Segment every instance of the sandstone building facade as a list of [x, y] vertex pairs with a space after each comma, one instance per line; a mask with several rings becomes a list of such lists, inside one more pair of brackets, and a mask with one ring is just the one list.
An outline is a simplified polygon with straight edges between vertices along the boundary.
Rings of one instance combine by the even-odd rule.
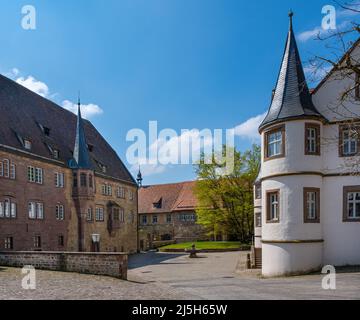
[[48, 100], [28, 90], [4, 76], [0, 76], [0, 250], [53, 251], [111, 252], [118, 251], [135, 252], [137, 248], [137, 184], [115, 152], [89, 121], [82, 120], [79, 103], [78, 117]]
[[205, 229], [197, 223], [196, 211], [197, 201], [193, 190], [196, 182], [188, 182], [169, 184], [146, 186], [139, 188], [139, 247], [141, 251], [152, 247], [154, 242], [168, 241], [173, 240], [177, 242], [183, 242], [201, 240], [206, 239]]

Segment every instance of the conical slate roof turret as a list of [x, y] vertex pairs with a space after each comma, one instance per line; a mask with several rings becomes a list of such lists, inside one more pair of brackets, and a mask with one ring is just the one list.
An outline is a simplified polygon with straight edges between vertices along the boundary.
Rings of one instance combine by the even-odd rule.
[[312, 99], [306, 81], [296, 41], [292, 22], [293, 14], [291, 11], [289, 14], [290, 21], [290, 25], [285, 49], [282, 63], [275, 91], [273, 97], [272, 102], [267, 115], [259, 128], [260, 132], [266, 126], [291, 118], [298, 117], [306, 117], [313, 116], [323, 118], [321, 114], [318, 112], [313, 104]]
[[77, 168], [82, 169], [91, 169], [92, 167], [91, 163], [85, 135], [83, 124], [83, 120], [81, 114], [81, 107], [80, 100], [79, 98], [78, 107], [78, 111], [77, 124], [74, 151], [73, 153]]

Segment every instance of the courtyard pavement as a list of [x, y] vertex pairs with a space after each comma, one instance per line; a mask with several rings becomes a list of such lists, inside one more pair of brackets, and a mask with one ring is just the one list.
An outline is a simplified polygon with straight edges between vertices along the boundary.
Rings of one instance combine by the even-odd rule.
[[109, 277], [46, 271], [37, 271], [37, 290], [24, 290], [21, 286], [22, 275], [20, 269], [0, 267], [0, 300], [9, 299], [48, 299], [52, 300], [81, 299], [114, 299], [118, 300], [139, 299], [161, 300], [176, 299], [182, 300], [189, 299], [217, 299], [221, 300], [234, 299], [269, 299], [273, 300], [290, 299], [360, 299], [360, 270], [353, 270], [339, 271], [337, 275], [337, 289], [333, 291], [323, 290], [321, 287], [322, 275], [318, 274], [287, 278], [262, 279], [257, 272], [237, 272], [239, 261], [244, 259], [245, 253], [231, 252], [233, 253], [203, 253], [199, 259], [191, 259], [185, 254], [155, 253], [138, 254], [130, 257], [129, 262], [128, 282]]
[[265, 279], [260, 276], [259, 271], [253, 272], [236, 272], [239, 266], [239, 261], [246, 259], [246, 253], [233, 252], [229, 253], [211, 253], [201, 254], [199, 259], [191, 259], [186, 255], [178, 255], [163, 253], [149, 253], [130, 257], [129, 269], [129, 277], [138, 277], [144, 280], [163, 284], [186, 294], [189, 299], [243, 300], [258, 299], [274, 300], [291, 299], [360, 299], [360, 268], [343, 270], [338, 270], [337, 279], [337, 289], [332, 291], [322, 289], [322, 280], [324, 275], [318, 274], [294, 277], [289, 277]]

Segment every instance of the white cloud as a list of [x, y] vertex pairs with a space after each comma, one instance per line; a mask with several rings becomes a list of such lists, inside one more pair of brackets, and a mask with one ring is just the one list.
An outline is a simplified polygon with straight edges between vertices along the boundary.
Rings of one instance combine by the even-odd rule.
[[[11, 70], [5, 73], [6, 76], [12, 79], [21, 85], [45, 98], [54, 99], [59, 94], [55, 93], [51, 93], [47, 84], [43, 82], [38, 80], [34, 77], [30, 75], [26, 76], [19, 76], [21, 73], [18, 68], [12, 68]], [[98, 105], [91, 103], [86, 105], [81, 105], [82, 116], [87, 119], [88, 119], [94, 116], [100, 115], [104, 112]], [[68, 100], [64, 100], [62, 103], [63, 108], [77, 114], [77, 104], [74, 103]]]
[[[89, 104], [83, 105], [82, 103], [81, 108], [82, 118], [88, 119], [94, 116], [100, 115], [103, 114], [103, 111], [98, 105], [94, 104]], [[68, 100], [66, 100], [62, 102], [62, 107], [67, 110], [77, 114], [78, 105]]]
[[343, 31], [344, 28], [349, 26], [351, 22], [347, 20], [337, 24], [335, 30], [327, 30], [323, 29], [320, 25], [310, 30], [305, 31], [300, 33], [297, 37], [301, 42], [305, 42], [309, 40], [313, 40], [320, 36], [320, 37], [324, 37], [332, 35], [338, 32]]
[[[143, 164], [145, 165], [141, 165], [141, 172], [143, 177], [148, 177], [154, 175], [160, 174], [166, 171], [168, 167], [168, 166], [163, 165], [159, 165]], [[136, 176], [138, 172], [139, 168], [139, 167], [135, 165], [130, 168], [130, 171]]]
[[260, 136], [258, 130], [259, 127], [263, 120], [265, 119], [266, 113], [264, 113], [257, 116], [251, 118], [236, 127], [235, 128], [235, 135], [245, 139], [255, 140], [259, 140]]
[[[47, 97], [49, 94], [49, 89], [47, 85], [43, 82], [36, 80], [34, 77], [30, 76], [26, 77], [28, 78], [22, 77], [20, 77], [15, 80], [17, 83], [38, 94], [43, 97]], [[19, 73], [18, 69], [14, 68], [13, 71], [15, 70], [14, 75]]]
[[315, 27], [314, 29], [305, 31], [301, 33], [298, 35], [298, 39], [303, 42], [305, 42], [311, 39], [315, 39], [315, 38], [320, 35], [325, 31], [320, 27]]

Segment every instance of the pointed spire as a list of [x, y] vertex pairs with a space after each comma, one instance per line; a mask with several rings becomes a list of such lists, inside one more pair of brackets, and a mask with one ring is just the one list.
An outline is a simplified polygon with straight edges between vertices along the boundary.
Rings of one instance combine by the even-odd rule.
[[139, 187], [141, 188], [142, 186], [142, 182], [143, 180], [140, 166], [139, 164], [139, 171], [137, 177], [137, 182]]
[[265, 119], [259, 128], [260, 132], [265, 126], [291, 118], [298, 117], [307, 117], [311, 116], [322, 117], [320, 113], [316, 109], [312, 102], [312, 98], [309, 91], [306, 81], [293, 29], [293, 19], [294, 13], [290, 10], [289, 15], [290, 21], [288, 35], [280, 71], [278, 78], [276, 87], [268, 113]]
[[79, 93], [78, 106], [78, 111], [77, 124], [74, 151], [73, 155], [77, 165], [77, 168], [82, 169], [90, 169], [92, 168], [89, 154], [86, 141], [85, 134], [83, 126], [83, 120], [81, 114], [81, 108], [80, 95]]
[[290, 8], [290, 10], [288, 14], [290, 22], [289, 30], [293, 30], [293, 18], [294, 14], [292, 10]]

